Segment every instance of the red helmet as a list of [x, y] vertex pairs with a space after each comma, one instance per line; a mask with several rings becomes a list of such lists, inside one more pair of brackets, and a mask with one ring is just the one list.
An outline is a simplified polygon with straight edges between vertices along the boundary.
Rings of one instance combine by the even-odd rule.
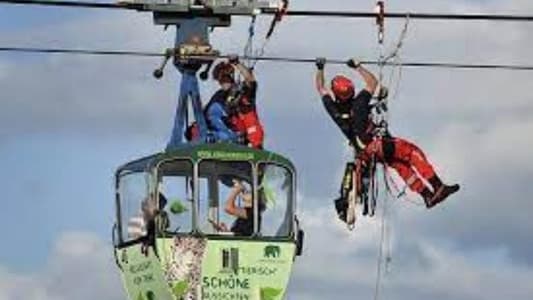
[[220, 62], [222, 63], [217, 64], [213, 70], [212, 74], [214, 79], [223, 83], [233, 83], [234, 81], [234, 68], [231, 64], [224, 62]]
[[336, 75], [333, 79], [331, 83], [331, 88], [335, 96], [338, 101], [346, 101], [355, 95], [355, 88], [353, 83], [350, 79], [346, 77], [341, 75]]

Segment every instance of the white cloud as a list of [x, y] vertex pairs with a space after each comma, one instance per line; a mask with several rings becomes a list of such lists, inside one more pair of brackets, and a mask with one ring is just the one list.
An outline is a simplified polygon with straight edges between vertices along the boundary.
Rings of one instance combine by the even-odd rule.
[[[414, 228], [401, 227], [401, 222], [395, 222], [391, 225], [393, 241], [391, 261], [387, 272], [384, 271], [383, 286], [384, 298], [405, 299], [499, 299], [503, 298], [522, 299], [529, 299], [533, 289], [528, 283], [533, 279], [533, 268], [509, 262], [507, 253], [488, 249], [472, 252], [450, 247], [427, 238], [427, 234]], [[288, 299], [321, 299], [335, 295], [335, 299], [351, 299], [356, 295], [365, 299], [373, 296], [376, 274], [380, 219], [364, 220], [354, 232], [348, 232], [337, 224], [329, 206], [304, 213], [308, 247], [304, 255], [296, 261], [296, 271], [294, 275]], [[408, 217], [402, 214], [401, 218]]]
[[[478, 299], [500, 299], [505, 297], [515, 299], [529, 299], [533, 289], [528, 283], [533, 279], [533, 268], [515, 264], [508, 260], [505, 252], [487, 250], [476, 252], [471, 252], [449, 247], [444, 244], [431, 242], [419, 231], [406, 228], [398, 228], [395, 222], [393, 228], [392, 260], [387, 272], [384, 272], [382, 292], [385, 298], [406, 299], [424, 299], [428, 297], [438, 299]], [[372, 297], [376, 276], [377, 251], [380, 219], [361, 219], [356, 230], [350, 233], [337, 220], [331, 207], [323, 207], [312, 210], [305, 210], [303, 214], [303, 225], [307, 232], [304, 256], [297, 259], [287, 299], [323, 299], [334, 294], [337, 299], [351, 299], [355, 295]], [[111, 246], [90, 233], [70, 232], [58, 237], [51, 255], [43, 268], [29, 273], [13, 273], [6, 269], [0, 269], [0, 300], [17, 300], [124, 299], [122, 286], [111, 256]]]
[[99, 238], [90, 233], [68, 232], [58, 237], [51, 254], [43, 268], [29, 273], [15, 273], [5, 269], [0, 269], [0, 300], [64, 300], [75, 299], [79, 300], [100, 299], [118, 300], [125, 298], [118, 271], [114, 267], [112, 256], [112, 246], [105, 243]]
[[[400, 97], [391, 105], [393, 132], [420, 143], [445, 180], [461, 182], [463, 190], [443, 205], [429, 211], [402, 204], [395, 204], [393, 272], [386, 281], [387, 293], [395, 299], [499, 299], [526, 299], [533, 293], [527, 285], [532, 280], [531, 229], [533, 224], [530, 218], [533, 170], [531, 160], [533, 104], [528, 93], [530, 73], [524, 73], [405, 69]], [[374, 281], [379, 220], [363, 220], [357, 232], [349, 233], [338, 223], [332, 207], [322, 208], [322, 202], [330, 203], [337, 192], [344, 162], [349, 159], [342, 137], [323, 109], [314, 91], [312, 77], [315, 66], [260, 64], [258, 75], [261, 81], [260, 112], [268, 130], [269, 144], [292, 156], [300, 170], [303, 192], [313, 198], [301, 197], [304, 211], [302, 218], [307, 232], [306, 254], [298, 262], [290, 299], [323, 299], [335, 294], [338, 300], [372, 295]], [[160, 62], [148, 59], [55, 56], [23, 57], [0, 63], [0, 89], [2, 93], [2, 109], [0, 113], [0, 135], [19, 137], [23, 134], [55, 133], [65, 131], [88, 135], [94, 131], [124, 138], [124, 134], [143, 134], [152, 140], [164, 139], [171, 129], [176, 93], [175, 72], [160, 83], [151, 79], [151, 71]], [[89, 235], [74, 233], [60, 237], [46, 267], [31, 274], [16, 274], [5, 269], [0, 270], [0, 300], [53, 299], [85, 299], [92, 282], [102, 282], [100, 299], [122, 299], [121, 285], [114, 270], [108, 245]], [[405, 60], [431, 60], [500, 63], [523, 63], [532, 60], [531, 25], [511, 23], [413, 22], [402, 54]], [[163, 34], [161, 27], [153, 28], [149, 14], [96, 13], [81, 19], [12, 33], [2, 32], [0, 40], [3, 44], [46, 45], [108, 49], [143, 49], [155, 51], [170, 45], [170, 33]], [[288, 19], [281, 24], [268, 49], [269, 54], [276, 55], [349, 57], [354, 55], [371, 59], [376, 56], [374, 23], [367, 21], [302, 20]], [[440, 0], [436, 1], [390, 1], [391, 11], [459, 12], [528, 12], [533, 8], [530, 0], [476, 2]], [[240, 52], [245, 36], [247, 20], [241, 19], [231, 31], [218, 31], [214, 40], [227, 52]], [[298, 8], [347, 8], [346, 1], [299, 1], [294, 3]], [[491, 255], [502, 248], [504, 253], [501, 264], [496, 267]], [[373, 3], [349, 3], [351, 10], [368, 9]], [[401, 28], [401, 21], [390, 21], [387, 27], [396, 33]], [[342, 68], [327, 67], [330, 75]], [[480, 251], [490, 257], [479, 260]]]

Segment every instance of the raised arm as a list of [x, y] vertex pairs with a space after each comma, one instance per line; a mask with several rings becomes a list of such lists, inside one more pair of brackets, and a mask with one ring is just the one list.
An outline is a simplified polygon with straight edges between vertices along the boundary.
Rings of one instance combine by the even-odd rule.
[[316, 88], [321, 97], [326, 96], [324, 95], [330, 94], [328, 90], [325, 86], [325, 77], [324, 70], [325, 62], [326, 62], [324, 58], [317, 58], [316, 62], [317, 70], [315, 81]]
[[372, 95], [374, 95], [378, 85], [378, 81], [377, 79], [372, 73], [362, 66], [360, 62], [355, 59], [350, 59], [347, 63], [348, 66], [353, 69], [357, 71], [362, 77], [366, 84], [365, 89], [366, 90]]
[[237, 69], [239, 73], [243, 76], [245, 82], [247, 83], [251, 83], [256, 81], [256, 79], [251, 70], [239, 62], [238, 56], [233, 55], [228, 58], [229, 62], [229, 63], [233, 65], [235, 69]]
[[239, 218], [246, 219], [247, 215], [246, 210], [235, 205], [235, 200], [236, 202], [237, 197], [243, 190], [243, 188], [241, 184], [237, 182], [235, 182], [234, 186], [231, 191], [227, 199], [225, 206], [225, 211], [226, 213], [234, 216]]

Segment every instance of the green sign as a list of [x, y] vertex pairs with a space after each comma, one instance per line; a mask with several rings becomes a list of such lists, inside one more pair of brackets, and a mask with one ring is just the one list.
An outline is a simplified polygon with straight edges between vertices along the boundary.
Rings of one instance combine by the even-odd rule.
[[250, 152], [232, 152], [213, 150], [214, 151], [206, 150], [204, 151], [198, 151], [198, 157], [202, 159], [207, 159], [228, 160], [245, 161], [250, 160], [254, 160], [255, 156], [254, 153]]
[[119, 262], [122, 268], [122, 279], [129, 295], [129, 299], [136, 300], [148, 300], [173, 299], [168, 287], [167, 281], [162, 275], [162, 267], [154, 252], [152, 247], [145, 247], [141, 244], [137, 244], [125, 249], [117, 250], [117, 255], [121, 258]]
[[283, 243], [232, 241], [208, 241], [207, 251], [203, 261], [202, 274], [202, 284], [201, 289], [202, 299], [237, 299], [260, 300], [276, 300], [283, 299], [283, 295], [289, 280], [293, 260], [294, 244], [290, 243]]
[[234, 300], [282, 300], [284, 296], [291, 272], [295, 249], [294, 243], [288, 242], [272, 242], [229, 240], [210, 240], [200, 237], [185, 236], [173, 238], [157, 239], [157, 245], [158, 257], [151, 246], [146, 253], [140, 244], [132, 246], [126, 249], [118, 250], [122, 261], [129, 261], [122, 264], [123, 277], [129, 296], [130, 300], [180, 300], [184, 299], [219, 300], [229, 299]]
[[275, 245], [269, 245], [264, 248], [264, 257], [267, 258], [279, 258], [281, 254], [281, 249], [279, 246]]

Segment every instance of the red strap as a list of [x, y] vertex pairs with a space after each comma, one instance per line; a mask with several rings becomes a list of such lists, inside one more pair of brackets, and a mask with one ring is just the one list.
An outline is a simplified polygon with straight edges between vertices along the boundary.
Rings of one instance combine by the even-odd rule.
[[282, 21], [283, 16], [287, 13], [289, 5], [289, 0], [283, 0], [282, 7], [278, 9], [274, 18], [275, 19], [273, 19], [268, 32], [267, 31], [266, 39], [269, 39], [273, 33], [276, 25], [277, 25], [277, 23]]
[[282, 20], [283, 16], [285, 16], [286, 15], [288, 10], [289, 2], [288, 0], [283, 0], [283, 3], [281, 9], [280, 8], [276, 14], [276, 18], [277, 22], [283, 21]]

